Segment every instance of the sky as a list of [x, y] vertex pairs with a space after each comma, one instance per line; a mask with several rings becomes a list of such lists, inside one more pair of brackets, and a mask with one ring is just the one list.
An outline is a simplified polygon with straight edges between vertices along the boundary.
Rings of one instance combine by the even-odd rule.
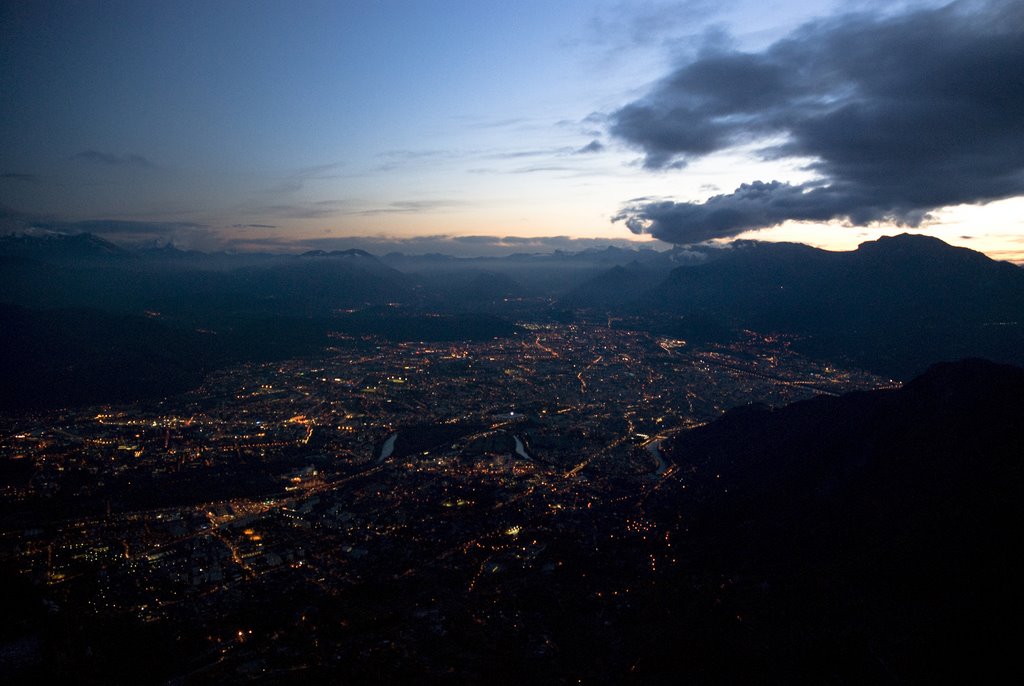
[[419, 252], [514, 252], [631, 242], [657, 247], [736, 237], [800, 241], [842, 251], [874, 237], [905, 231], [922, 232], [1005, 259], [1024, 260], [1024, 2], [815, 2], [804, 0], [566, 1], [190, 2], [61, 2], [0, 3], [0, 231], [89, 231], [123, 244], [167, 244], [202, 249], [290, 251], [358, 246]]

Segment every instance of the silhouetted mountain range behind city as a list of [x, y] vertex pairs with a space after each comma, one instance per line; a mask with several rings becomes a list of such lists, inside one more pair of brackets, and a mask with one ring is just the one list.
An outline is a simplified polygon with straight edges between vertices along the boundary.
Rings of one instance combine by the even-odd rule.
[[796, 244], [737, 242], [727, 246], [660, 251], [622, 248], [474, 259], [437, 255], [376, 257], [362, 250], [312, 251], [299, 255], [185, 253], [171, 247], [128, 250], [88, 234], [0, 238], [0, 295], [8, 338], [4, 363], [10, 379], [2, 405], [39, 407], [157, 395], [187, 388], [205, 372], [229, 362], [267, 360], [316, 352], [326, 344], [328, 332], [384, 336], [394, 340], [472, 340], [515, 333], [514, 321], [525, 318], [556, 321], [626, 320], [629, 327], [696, 341], [726, 340], [747, 329], [793, 336], [795, 348], [813, 357], [841, 360], [893, 378], [908, 378], [937, 361], [977, 356], [1010, 363], [1024, 363], [1024, 269], [932, 238], [905, 234], [869, 242], [850, 252], [830, 252]]

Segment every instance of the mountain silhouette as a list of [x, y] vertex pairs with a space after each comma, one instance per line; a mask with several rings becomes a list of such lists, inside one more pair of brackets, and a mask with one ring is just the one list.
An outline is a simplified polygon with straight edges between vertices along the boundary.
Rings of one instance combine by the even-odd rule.
[[635, 306], [668, 316], [696, 316], [715, 320], [726, 327], [793, 334], [804, 337], [799, 346], [807, 353], [826, 358], [843, 358], [890, 376], [907, 379], [937, 360], [979, 356], [1012, 363], [1024, 363], [1024, 270], [968, 249], [954, 247], [932, 237], [905, 234], [865, 243], [853, 252], [830, 252], [799, 244], [738, 242], [701, 265], [677, 268], [661, 283], [647, 292]]

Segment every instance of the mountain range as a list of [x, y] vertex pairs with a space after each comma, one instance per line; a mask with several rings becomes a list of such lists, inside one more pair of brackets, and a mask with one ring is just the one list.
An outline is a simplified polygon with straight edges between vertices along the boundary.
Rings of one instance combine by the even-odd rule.
[[854, 252], [830, 252], [795, 244], [739, 243], [706, 264], [673, 270], [665, 280], [640, 296], [635, 305], [667, 316], [704, 317], [728, 328], [792, 334], [803, 338], [798, 347], [808, 354], [830, 358], [840, 357], [893, 378], [907, 378], [923, 371], [930, 363], [975, 355], [1020, 364], [1024, 353], [1024, 270], [1012, 264], [995, 261], [976, 251], [950, 246], [932, 237], [904, 234], [861, 244]]
[[[185, 252], [171, 247], [127, 250], [90, 234], [0, 237], [0, 303], [22, 309], [19, 350], [40, 350], [26, 368], [68, 366], [65, 357], [102, 345], [104, 314], [152, 319], [145, 331], [174, 330], [175, 334], [153, 333], [154, 345], [191, 337], [200, 329], [260, 350], [259, 356], [316, 352], [330, 330], [348, 329], [355, 334], [381, 334], [401, 339], [514, 334], [513, 321], [606, 322], [699, 342], [727, 340], [748, 330], [789, 336], [798, 352], [859, 367], [897, 379], [908, 379], [937, 361], [975, 356], [1024, 365], [1024, 269], [926, 236], [905, 234], [867, 242], [854, 251], [832, 252], [797, 244], [739, 241], [732, 244], [663, 250], [617, 248], [476, 259], [434, 255], [411, 256], [394, 253], [379, 258], [362, 250], [312, 251], [297, 255], [241, 254]], [[55, 326], [80, 345], [61, 348], [30, 342], [33, 335], [52, 336]], [[441, 333], [426, 314], [444, 314], [460, 324]], [[220, 361], [248, 359], [242, 350], [211, 356]], [[36, 328], [27, 312], [39, 313], [47, 325]], [[117, 373], [132, 376], [133, 364], [124, 364]], [[56, 317], [46, 311], [78, 312], [76, 316]], [[206, 354], [200, 368], [219, 365]], [[169, 342], [167, 356], [177, 355]]]

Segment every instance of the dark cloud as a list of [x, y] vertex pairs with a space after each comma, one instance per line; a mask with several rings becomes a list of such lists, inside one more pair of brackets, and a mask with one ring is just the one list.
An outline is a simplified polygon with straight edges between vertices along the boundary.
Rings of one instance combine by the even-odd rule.
[[119, 167], [154, 168], [154, 164], [146, 158], [137, 154], [118, 155], [91, 149], [76, 153], [72, 159], [108, 166]]
[[598, 140], [594, 139], [584, 146], [575, 151], [578, 154], [596, 153], [604, 150], [605, 146]]
[[248, 228], [269, 229], [273, 229], [280, 228], [276, 225], [262, 224], [235, 224], [230, 226], [233, 228]]
[[37, 182], [39, 179], [37, 175], [25, 173], [8, 172], [6, 173], [0, 173], [0, 179], [10, 180], [24, 182]]
[[[870, 198], [854, 196], [834, 186], [795, 185], [774, 181], [768, 183], [757, 181], [742, 185], [731, 194], [716, 195], [701, 203], [682, 203], [663, 201], [627, 204], [611, 221], [623, 221], [631, 231], [638, 234], [648, 233], [665, 241], [686, 244], [733, 236], [744, 231], [777, 225], [787, 220], [827, 221], [845, 213], [856, 223], [871, 221], [886, 210], [873, 204]], [[904, 223], [916, 226], [924, 217], [906, 210], [903, 215]]]
[[857, 13], [808, 24], [758, 54], [711, 48], [677, 69], [643, 98], [616, 111], [611, 118], [611, 133], [645, 151], [644, 165], [651, 169], [680, 168], [690, 160], [735, 146], [765, 140], [782, 141], [760, 151], [768, 159], [806, 159], [820, 180], [798, 186], [776, 182], [744, 184], [732, 194], [715, 196], [702, 203], [629, 204], [614, 219], [668, 241], [686, 243], [777, 225], [785, 220], [845, 220], [860, 225], [881, 220], [914, 227], [932, 209], [962, 203], [979, 203], [1024, 194], [1024, 3], [1008, 1], [956, 2], [938, 9], [919, 10], [896, 16]]

